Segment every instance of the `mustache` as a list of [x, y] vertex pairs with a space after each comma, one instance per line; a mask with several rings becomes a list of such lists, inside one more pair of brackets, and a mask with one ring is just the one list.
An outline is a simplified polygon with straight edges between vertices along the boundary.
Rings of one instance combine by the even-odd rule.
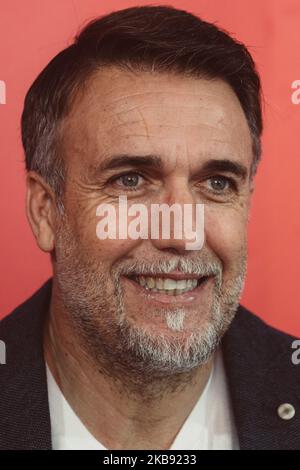
[[151, 261], [144, 260], [124, 261], [116, 268], [115, 273], [118, 277], [122, 275], [128, 276], [131, 275], [140, 275], [151, 274], [155, 275], [162, 274], [167, 274], [175, 270], [179, 273], [186, 274], [192, 274], [198, 276], [215, 276], [221, 279], [223, 268], [221, 261], [217, 259], [213, 259], [203, 256], [196, 259], [190, 259], [179, 257], [173, 258], [169, 260], [165, 259], [160, 259], [155, 261], [151, 260]]

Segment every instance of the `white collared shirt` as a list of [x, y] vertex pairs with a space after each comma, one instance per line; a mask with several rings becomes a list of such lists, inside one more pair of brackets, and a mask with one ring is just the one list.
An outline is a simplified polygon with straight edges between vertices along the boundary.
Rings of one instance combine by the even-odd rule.
[[[175, 450], [234, 450], [239, 448], [237, 437], [226, 380], [221, 351], [219, 349], [215, 356], [214, 364], [208, 381], [199, 399], [175, 439], [170, 449]], [[74, 412], [60, 390], [48, 366], [47, 367], [47, 377], [51, 424], [52, 444], [54, 450], [107, 450], [87, 429]]]

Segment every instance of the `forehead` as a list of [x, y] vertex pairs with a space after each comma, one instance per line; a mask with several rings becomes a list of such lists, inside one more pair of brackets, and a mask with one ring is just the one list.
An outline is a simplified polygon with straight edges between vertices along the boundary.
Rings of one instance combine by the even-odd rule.
[[93, 75], [82, 92], [76, 99], [69, 115], [65, 120], [63, 126], [64, 154], [71, 164], [85, 166], [99, 162], [113, 154], [158, 154], [168, 162], [184, 163], [188, 161], [190, 165], [202, 158], [229, 158], [243, 161], [250, 166], [252, 157], [251, 137], [246, 119], [237, 97], [228, 84], [221, 80], [206, 80], [165, 73], [138, 72], [134, 73], [111, 67], [107, 67]]

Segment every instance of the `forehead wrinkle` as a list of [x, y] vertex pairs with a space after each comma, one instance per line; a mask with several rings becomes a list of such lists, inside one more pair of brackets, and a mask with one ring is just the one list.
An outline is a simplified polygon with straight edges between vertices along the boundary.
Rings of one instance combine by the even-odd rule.
[[240, 124], [240, 120], [232, 119], [232, 113], [223, 106], [214, 104], [209, 106], [201, 102], [191, 105], [186, 103], [178, 104], [174, 103], [170, 104], [152, 103], [140, 103], [128, 108], [125, 107], [121, 110], [113, 108], [109, 110], [104, 106], [103, 113], [108, 115], [113, 120], [115, 119], [121, 122], [136, 122], [139, 116], [145, 125], [145, 120], [147, 119], [147, 125], [154, 121], [156, 124], [160, 119], [163, 124], [167, 121], [174, 121], [176, 116], [181, 121], [180, 125], [185, 125], [185, 121], [190, 121], [191, 122], [199, 120], [199, 123], [203, 123], [210, 117], [211, 122], [220, 125], [228, 124], [229, 122], [235, 125]]
[[[138, 122], [140, 129], [135, 126], [131, 129], [129, 124], [122, 124], [116, 125], [111, 128], [107, 129], [100, 128], [97, 134], [97, 141], [101, 144], [102, 148], [104, 143], [103, 135], [107, 135], [105, 144], [107, 149], [117, 141], [121, 147], [123, 140], [126, 147], [133, 139], [142, 139], [142, 142], [132, 142], [133, 146], [142, 145], [146, 143], [151, 147], [156, 146], [157, 142], [161, 141], [174, 143], [175, 140], [180, 145], [179, 140], [184, 140], [187, 146], [190, 139], [188, 135], [188, 126], [174, 126], [164, 125], [166, 126], [157, 125], [143, 126], [142, 121]], [[209, 145], [212, 140], [211, 136], [214, 135], [214, 130], [208, 125], [204, 125], [209, 131], [209, 136], [206, 132], [205, 139], [205, 146]], [[197, 126], [196, 129], [198, 128], [200, 133], [204, 126]], [[174, 134], [174, 129], [176, 133]]]
[[[89, 152], [95, 153], [93, 148], [102, 153], [102, 150], [121, 149], [121, 143], [115, 140], [119, 128], [121, 135], [116, 139], [125, 142], [125, 151], [132, 150], [145, 149], [146, 141], [150, 140], [147, 144], [147, 153], [152, 153], [156, 143], [170, 141], [170, 150], [164, 144], [164, 153], [173, 153], [177, 138], [184, 137], [184, 141], [179, 142], [179, 146], [184, 147], [186, 155], [188, 147], [197, 145], [198, 149], [212, 150], [211, 143], [221, 142], [230, 131], [233, 137], [233, 130], [239, 125], [244, 135], [245, 127], [240, 118], [243, 113], [242, 108], [237, 106], [238, 99], [230, 87], [226, 85], [226, 92], [224, 96], [224, 87], [212, 87], [212, 91], [208, 93], [206, 88], [200, 93], [196, 92], [198, 80], [193, 79], [193, 93], [186, 89], [178, 91], [178, 86], [186, 87], [185, 78], [179, 76], [180, 80], [172, 83], [163, 81], [164, 90], [144, 90], [126, 94], [122, 96], [115, 96], [122, 88], [117, 86], [106, 94], [107, 86], [100, 88], [96, 81], [93, 87], [96, 93], [88, 99], [89, 107], [87, 102], [83, 103], [85, 111], [92, 119], [86, 119], [87, 125], [82, 127], [82, 121], [77, 120], [84, 135], [77, 129], [76, 136], [89, 140], [88, 144]], [[200, 109], [203, 116], [200, 124], [182, 123], [180, 125], [166, 124], [163, 114], [169, 114], [171, 121], [174, 116], [174, 109], [186, 111], [184, 118], [187, 122], [190, 113], [194, 116], [193, 121], [197, 118], [195, 109]], [[126, 81], [130, 86], [163, 86], [154, 80], [149, 83], [139, 80]], [[174, 100], [174, 96], [188, 98], [188, 102], [181, 105], [169, 104], [169, 100]], [[205, 113], [210, 111], [215, 114], [220, 113], [212, 123], [205, 122]], [[162, 109], [160, 116], [162, 124], [152, 124], [151, 120], [157, 121], [157, 113], [153, 112], [159, 105]], [[236, 153], [236, 148], [241, 146], [240, 139], [233, 139], [231, 145]], [[188, 132], [198, 133], [198, 129], [204, 132], [203, 136], [189, 138]], [[233, 116], [234, 126], [225, 125], [227, 120]], [[95, 94], [101, 98], [95, 108]], [[199, 104], [190, 101], [190, 97], [195, 101], [196, 97], [200, 97]], [[165, 98], [166, 103], [162, 105], [158, 102], [161, 98]], [[139, 103], [141, 96], [145, 98], [146, 103]], [[138, 127], [142, 123], [145, 132], [141, 131]], [[151, 110], [150, 116], [141, 111]], [[148, 101], [155, 97], [155, 104]], [[122, 121], [119, 123], [113, 123], [113, 119]], [[99, 138], [94, 139], [95, 131]], [[103, 139], [104, 132], [108, 138]], [[129, 131], [131, 124], [133, 133]], [[127, 117], [129, 122], [124, 122]], [[124, 92], [127, 88], [123, 86]], [[201, 80], [202, 85], [205, 80]], [[217, 135], [216, 132], [223, 133]]]
[[[184, 103], [184, 105], [170, 105], [165, 102], [162, 108], [161, 101], [156, 105], [139, 103], [132, 105], [128, 108], [128, 98], [139, 96], [151, 95], [153, 98], [155, 95], [164, 94], [162, 95], [170, 94], [170, 92], [166, 93], [166, 91], [161, 92], [152, 90], [148, 92], [144, 90], [141, 92], [128, 94], [124, 96], [116, 98], [113, 102], [108, 102], [105, 97], [100, 104], [103, 109], [103, 113], [112, 114], [112, 117], [117, 116], [121, 117], [122, 115], [121, 121], [127, 120], [124, 116], [132, 110], [136, 110], [138, 115], [140, 115], [145, 125], [145, 118], [141, 114], [141, 110], [150, 110], [158, 106], [164, 111], [170, 109], [172, 111], [176, 108], [181, 110], [194, 109], [198, 109], [202, 112], [210, 112], [214, 113], [218, 112], [221, 114], [217, 118], [220, 123], [224, 121], [224, 111], [221, 106], [216, 106], [216, 103], [211, 103], [215, 106], [208, 106], [201, 102], [199, 104], [191, 103]], [[198, 94], [185, 92], [180, 94], [176, 89], [176, 96], [184, 95], [184, 97], [191, 96], [195, 101], [195, 96], [198, 95], [202, 97], [208, 96], [215, 99], [215, 93], [208, 94], [203, 92]], [[114, 109], [114, 103], [118, 102], [120, 101], [124, 109]], [[95, 101], [94, 95], [91, 100]], [[117, 92], [114, 89], [114, 94]], [[173, 92], [171, 98], [173, 99]]]
[[[106, 101], [102, 103], [105, 110], [109, 112], [111, 107], [113, 109], [117, 108], [116, 103], [125, 102], [126, 105], [128, 105], [128, 97], [120, 97], [120, 98], [113, 101]], [[190, 103], [186, 102], [183, 106], [187, 108], [195, 108], [199, 107], [201, 102], [201, 106], [205, 109], [211, 109], [210, 107], [206, 107], [202, 100], [199, 100], [199, 104], [195, 104], [195, 95], [192, 95], [194, 103]], [[140, 101], [136, 103], [136, 100], [131, 100], [134, 101], [134, 105], [130, 108], [126, 108], [119, 111], [117, 111], [117, 113], [121, 113], [128, 110], [129, 111], [136, 108], [137, 107], [144, 107], [151, 106], [151, 104], [154, 100], [153, 101], [153, 97], [149, 103], [151, 103], [149, 104], [141, 105]], [[156, 105], [157, 106], [161, 106], [162, 104], [162, 100], [158, 98]], [[173, 107], [174, 103], [169, 105], [165, 103], [163, 103], [164, 108], [165, 107]], [[159, 93], [156, 92], [152, 92], [151, 94], [155, 96]], [[178, 93], [176, 93], [176, 97], [178, 97]], [[166, 92], [164, 92], [163, 95], [166, 95]], [[174, 99], [173, 95], [171, 99]]]
[[[137, 123], [140, 119], [146, 127], [153, 121], [157, 122], [160, 117], [164, 124], [166, 120], [170, 121], [171, 119], [173, 122], [176, 115], [177, 120], [182, 120], [183, 114], [191, 114], [190, 119], [197, 118], [192, 111], [198, 109], [201, 113], [205, 112], [211, 114], [217, 111], [202, 105], [197, 105], [189, 106], [185, 104], [183, 105], [163, 105], [163, 109], [159, 103], [155, 105], [151, 104], [140, 104], [119, 110], [112, 109], [108, 110], [104, 107], [103, 111], [104, 117], [106, 114], [108, 119], [113, 122], [114, 120], [118, 123]], [[217, 119], [221, 122], [222, 114], [222, 110], [219, 110], [220, 115]], [[156, 112], [156, 108], [159, 108], [159, 112]], [[151, 122], [147, 123], [146, 124], [146, 119]], [[189, 119], [189, 116], [184, 116], [188, 119]]]
[[[197, 119], [197, 116], [191, 116], [190, 123], [185, 122], [189, 120], [189, 116], [184, 116], [183, 117], [185, 108], [184, 106], [178, 106], [174, 109], [181, 109], [182, 113], [179, 112], [175, 114], [178, 123], [173, 123], [174, 119], [174, 112], [169, 114], [165, 115], [165, 109], [160, 113], [155, 113], [149, 116], [141, 111], [143, 109], [150, 109], [154, 107], [147, 106], [139, 107], [137, 106], [133, 113], [124, 111], [116, 115], [112, 114], [109, 122], [113, 123], [116, 120], [116, 124], [103, 127], [102, 121], [99, 126], [100, 134], [102, 129], [105, 132], [128, 127], [129, 129], [131, 125], [142, 123], [148, 133], [149, 128], [168, 129], [179, 129], [194, 128], [203, 128], [219, 130], [221, 129], [226, 131], [227, 134], [231, 130], [227, 130], [223, 124], [224, 120], [221, 115], [217, 117], [215, 123], [209, 124], [203, 120], [203, 116], [199, 116], [199, 124], [192, 124], [192, 121]], [[201, 113], [206, 109], [215, 115], [215, 111], [210, 109], [201, 107]], [[170, 107], [172, 111], [174, 107]], [[181, 121], [184, 117], [184, 122]]]
[[[216, 97], [213, 91], [204, 90], [198, 91], [198, 84], [201, 83], [202, 89], [205, 85], [209, 86], [213, 81], [194, 77], [189, 78], [183, 75], [171, 76], [165, 74], [161, 72], [157, 72], [156, 79], [151, 80], [151, 76], [142, 73], [136, 76], [123, 73], [119, 75], [115, 81], [111, 80], [103, 80], [101, 76], [96, 76], [90, 83], [93, 89], [92, 98], [94, 101], [95, 95], [101, 95], [103, 102], [107, 105], [113, 105], [119, 101], [139, 99], [142, 96], [153, 100], [157, 95], [159, 103], [161, 101], [161, 95], [170, 96], [172, 100], [174, 94], [178, 97], [191, 98], [192, 104], [196, 96], [201, 99], [206, 98], [210, 99]], [[229, 85], [222, 80], [213, 80], [224, 87], [238, 100], [235, 94]], [[143, 89], [136, 91], [128, 92], [128, 88], [133, 86], [135, 89], [140, 87]], [[193, 91], [190, 91], [191, 86], [193, 86]], [[88, 86], [87, 88], [87, 95], [89, 93]], [[158, 85], [161, 89], [156, 89]], [[121, 96], [115, 96], [121, 93]], [[167, 76], [168, 80], [164, 80]]]
[[[135, 111], [141, 112], [145, 110], [151, 110], [157, 108], [163, 111], [174, 111], [174, 109], [180, 109], [184, 110], [186, 109], [191, 113], [195, 110], [199, 110], [209, 112], [214, 112], [219, 111], [220, 115], [220, 119], [225, 113], [221, 108], [217, 109], [216, 107], [212, 108], [211, 106], [206, 106], [202, 103], [191, 105], [185, 104], [187, 103], [181, 104], [163, 104], [159, 103], [153, 104], [153, 102], [150, 104], [138, 104], [131, 108], [125, 109], [120, 110], [115, 112], [114, 110], [108, 112], [108, 114], [119, 115], [125, 114], [130, 112]], [[107, 110], [103, 111], [107, 113]]]
[[[220, 136], [220, 129], [205, 123], [204, 124], [180, 126], [154, 125], [148, 126], [148, 133], [144, 131], [144, 128], [139, 132], [135, 125], [131, 131], [130, 124], [120, 124], [108, 129], [99, 128], [99, 141], [104, 149], [104, 142], [106, 151], [112, 147], [116, 152], [118, 147], [114, 146], [115, 142], [119, 143], [119, 148], [124, 149], [123, 145], [125, 144], [125, 148], [129, 148], [138, 149], [140, 146], [144, 151], [146, 143], [149, 152], [154, 154], [153, 150], [158, 142], [170, 142], [171, 146], [174, 147], [174, 140], [176, 145], [188, 147], [195, 147], [195, 142], [193, 136], [188, 134], [191, 132], [200, 134], [203, 129], [208, 130], [203, 139], [197, 139], [198, 154], [203, 153], [209, 153], [214, 154], [215, 146], [226, 145], [226, 155], [239, 155], [241, 151], [240, 145], [231, 140], [225, 128]], [[120, 131], [117, 140], [114, 131], [118, 128]], [[100, 137], [103, 133], [109, 137], [105, 141]], [[224, 154], [221, 147], [216, 153]], [[174, 138], [174, 129], [176, 129], [176, 135]], [[164, 149], [165, 154], [169, 149]], [[162, 149], [155, 149], [160, 152]], [[139, 125], [143, 121], [138, 121]], [[179, 143], [178, 139], [182, 140]]]
[[[179, 97], [182, 96], [186, 98], [191, 97], [193, 101], [196, 97], [200, 97], [200, 99], [210, 97], [215, 97], [213, 93], [202, 92], [200, 93], [183, 92], [179, 92], [175, 86], [174, 90], [170, 90], [170, 86], [169, 89], [163, 90], [162, 91], [158, 90], [145, 90], [116, 97], [113, 99], [108, 101], [106, 105], [110, 104], [113, 105], [121, 101], [131, 99], [135, 100], [136, 97], [145, 96], [150, 96], [151, 99], [153, 99], [153, 96], [162, 95], [172, 95], [172, 99], [174, 94]], [[116, 95], [116, 89], [112, 89], [111, 92], [106, 92], [103, 97], [106, 99], [110, 97]], [[103, 95], [103, 91], [101, 90], [94, 94], [99, 94]], [[124, 89], [128, 88], [124, 86]]]
[[[215, 100], [216, 94], [214, 91], [201, 90], [201, 93], [197, 92], [197, 86], [199, 82], [205, 89], [205, 84], [210, 85], [212, 81], [201, 78], [189, 77], [178, 75], [172, 75], [161, 73], [156, 73], [154, 77], [150, 74], [146, 72], [138, 73], [138, 75], [127, 73], [119, 69], [116, 76], [116, 86], [112, 86], [111, 80], [103, 80], [102, 72], [100, 70], [88, 84], [94, 89], [91, 95], [88, 89], [85, 96], [90, 95], [90, 99], [94, 105], [95, 100], [95, 96], [100, 96], [103, 109], [107, 111], [116, 103], [125, 101], [125, 105], [128, 106], [128, 100], [135, 100], [141, 96], [151, 97], [151, 103], [155, 97], [158, 96], [158, 105], [162, 104], [160, 95], [162, 94], [174, 101], [174, 93], [177, 97], [184, 96], [185, 100], [188, 96], [192, 98], [191, 107], [195, 106], [194, 101], [197, 96], [202, 100], [206, 98]], [[227, 83], [221, 80], [217, 80], [219, 84], [226, 88], [238, 103], [238, 99]], [[142, 91], [128, 93], [128, 89], [128, 86], [143, 87]], [[145, 90], [145, 88], [158, 85], [167, 88], [163, 90]], [[127, 91], [125, 95], [115, 97], [121, 90]], [[195, 91], [191, 92], [186, 88], [187, 83], [190, 88], [192, 84]], [[185, 88], [184, 91], [179, 91], [180, 88]], [[228, 95], [224, 100], [228, 102]], [[186, 103], [185, 106], [188, 107], [190, 103]], [[111, 100], [110, 96], [114, 97]]]
[[[157, 124], [146, 124], [143, 120], [126, 123], [120, 123], [108, 128], [99, 127], [98, 135], [106, 134], [111, 131], [114, 135], [111, 137], [115, 138], [117, 134], [113, 131], [120, 130], [120, 134], [117, 138], [129, 138], [139, 136], [137, 137], [153, 138], [157, 137], [162, 138], [173, 139], [180, 137], [184, 137], [188, 138], [187, 131], [192, 130], [198, 130], [199, 132], [204, 129], [208, 130], [210, 134], [206, 133], [205, 138], [207, 141], [222, 142], [226, 142], [226, 140], [216, 139], [210, 136], [219, 128], [208, 124], [191, 125], [185, 124], [171, 125], [167, 124], [163, 125]], [[130, 127], [133, 124], [137, 124], [141, 125], [144, 124], [145, 133], [139, 132], [135, 125], [132, 130]], [[176, 136], [174, 136], [174, 129], [176, 129]], [[226, 132], [226, 137], [229, 135]], [[230, 143], [230, 138], [227, 142]]]
[[138, 102], [134, 101], [134, 103], [129, 102], [125, 99], [121, 98], [118, 104], [110, 102], [105, 102], [101, 103], [102, 112], [111, 115], [120, 116], [132, 112], [137, 111], [141, 111], [150, 110], [158, 107], [161, 111], [164, 110], [174, 112], [174, 109], [183, 109], [187, 110], [192, 113], [193, 110], [200, 110], [204, 112], [214, 113], [218, 112], [224, 115], [224, 110], [221, 105], [216, 106], [216, 103], [212, 103], [208, 105], [202, 101], [199, 101], [199, 103], [195, 103], [195, 96], [193, 99], [194, 103], [189, 103], [185, 102], [181, 104], [174, 103], [174, 97], [172, 97], [173, 102], [169, 103], [164, 100], [152, 100], [146, 103]]

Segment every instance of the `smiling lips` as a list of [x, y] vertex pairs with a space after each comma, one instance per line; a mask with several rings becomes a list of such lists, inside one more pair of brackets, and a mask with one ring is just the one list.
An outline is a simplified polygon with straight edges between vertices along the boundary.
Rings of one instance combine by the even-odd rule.
[[184, 293], [192, 291], [206, 280], [209, 276], [194, 276], [181, 274], [180, 276], [167, 274], [171, 277], [166, 277], [161, 274], [157, 276], [140, 275], [129, 277], [136, 282], [146, 290], [172, 296], [176, 296]]

